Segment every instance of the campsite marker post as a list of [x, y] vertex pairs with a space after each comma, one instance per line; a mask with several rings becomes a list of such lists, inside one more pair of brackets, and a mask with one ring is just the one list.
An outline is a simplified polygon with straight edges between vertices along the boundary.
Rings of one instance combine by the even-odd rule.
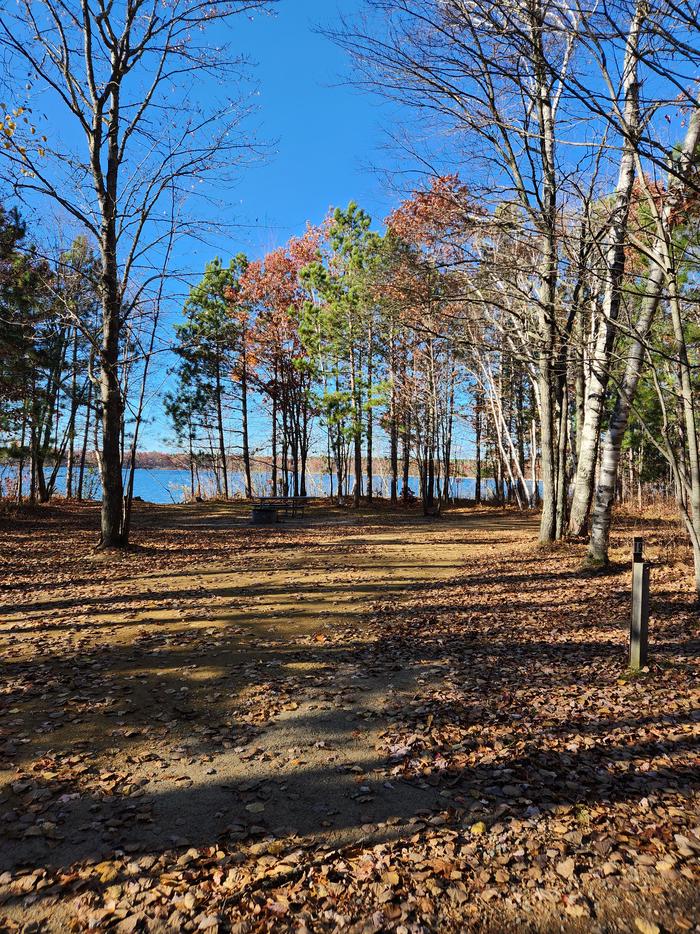
[[633, 670], [638, 670], [646, 666], [648, 658], [649, 583], [650, 571], [649, 564], [644, 561], [644, 545], [642, 537], [635, 537], [633, 547], [632, 592], [632, 603], [630, 633], [629, 666]]

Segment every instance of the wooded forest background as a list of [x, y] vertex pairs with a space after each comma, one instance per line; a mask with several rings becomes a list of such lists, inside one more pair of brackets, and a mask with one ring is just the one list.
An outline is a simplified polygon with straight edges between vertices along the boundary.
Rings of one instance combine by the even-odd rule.
[[[372, 0], [365, 17], [328, 36], [348, 50], [356, 83], [415, 108], [432, 132], [403, 142], [426, 172], [381, 225], [353, 202], [262, 258], [212, 258], [184, 304], [182, 321], [168, 340], [173, 356], [171, 387], [163, 401], [188, 463], [213, 468], [221, 496], [229, 496], [229, 456], [239, 455], [251, 494], [251, 419], [267, 423], [273, 489], [304, 496], [310, 456], [325, 458], [337, 497], [371, 495], [374, 457], [389, 459], [393, 503], [415, 466], [425, 511], [435, 511], [448, 498], [457, 418], [468, 423], [478, 498], [481, 477], [493, 477], [504, 498], [524, 509], [541, 506], [540, 541], [588, 534], [590, 564], [605, 565], [614, 498], [652, 490], [674, 496], [692, 547], [700, 594], [700, 512], [698, 255], [700, 206], [697, 8], [689, 3], [622, 2], [603, 6], [533, 0], [507, 6], [480, 0]], [[55, 490], [58, 466], [66, 462], [68, 496], [79, 496], [87, 451], [96, 451], [103, 487], [102, 544], [127, 545], [139, 432], [149, 404], [149, 370], [160, 343], [173, 243], [195, 223], [184, 211], [186, 181], [230, 167], [245, 143], [243, 110], [233, 102], [205, 117], [200, 108], [175, 138], [154, 128], [173, 119], [163, 75], [188, 75], [184, 100], [196, 92], [196, 68], [231, 67], [207, 38], [212, 23], [268, 4], [180, 2], [155, 17], [134, 0], [123, 22], [113, 13], [78, 15], [80, 3], [24, 0], [0, 27], [10, 103], [1, 112], [4, 206], [0, 209], [1, 419], [5, 456], [31, 472], [28, 490], [20, 478], [12, 497], [48, 500]], [[30, 93], [10, 76], [28, 71], [83, 132], [70, 159], [53, 145], [25, 98]], [[51, 252], [42, 230], [28, 230], [16, 205], [24, 198], [52, 200], [85, 229], [77, 239]], [[450, 160], [450, 171], [430, 169], [429, 146]], [[195, 22], [202, 26], [200, 46], [185, 44]]]

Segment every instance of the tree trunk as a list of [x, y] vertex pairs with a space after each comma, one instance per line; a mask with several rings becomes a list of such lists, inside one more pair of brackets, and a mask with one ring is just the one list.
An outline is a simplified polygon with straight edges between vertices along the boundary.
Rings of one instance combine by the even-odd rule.
[[392, 392], [390, 419], [390, 461], [391, 469], [390, 492], [390, 500], [392, 504], [396, 504], [398, 499], [398, 431], [396, 405], [393, 387]]
[[539, 133], [539, 153], [542, 165], [541, 230], [542, 255], [538, 301], [538, 327], [539, 331], [538, 376], [540, 401], [541, 459], [543, 498], [539, 537], [540, 543], [546, 544], [554, 540], [556, 533], [556, 487], [554, 377], [554, 354], [556, 338], [556, 311], [558, 268], [557, 232], [558, 228], [556, 164], [555, 159], [555, 120], [551, 97], [551, 87], [543, 44], [542, 11], [538, 9], [532, 19], [532, 39], [535, 68], [537, 118]]
[[656, 264], [652, 270], [642, 308], [635, 330], [635, 335], [629, 351], [625, 371], [618, 391], [602, 451], [600, 472], [591, 519], [591, 531], [587, 555], [588, 564], [598, 565], [607, 564], [610, 527], [623, 439], [627, 428], [630, 413], [643, 363], [645, 342], [659, 304], [664, 277], [663, 266]]
[[78, 330], [76, 325], [74, 329], [71, 366], [71, 398], [68, 433], [68, 446], [66, 470], [66, 497], [70, 499], [73, 494], [73, 483], [75, 448], [75, 425], [78, 405], [77, 382], [77, 364]]
[[36, 389], [33, 381], [30, 415], [30, 492], [29, 497], [32, 504], [36, 502], [36, 434], [35, 402], [34, 397]]
[[[102, 337], [99, 377], [102, 431], [102, 448], [98, 459], [102, 483], [101, 534], [100, 544], [103, 548], [126, 547], [128, 542], [123, 533], [123, 485], [121, 455], [121, 435], [123, 408], [119, 382], [119, 346], [123, 311], [117, 253], [118, 241], [116, 221], [120, 156], [119, 132], [120, 128], [120, 86], [116, 83], [111, 89], [111, 99], [107, 130], [108, 145], [106, 175], [101, 174], [99, 142], [103, 128], [97, 126], [92, 136], [91, 153], [95, 187], [100, 201], [102, 220], [100, 247], [102, 267], [101, 272]], [[116, 52], [112, 52], [112, 65], [116, 69]], [[96, 123], [102, 118], [96, 114]]]
[[88, 441], [89, 437], [90, 419], [92, 400], [93, 385], [91, 379], [89, 379], [87, 392], [85, 412], [85, 421], [80, 460], [78, 476], [77, 499], [81, 502], [83, 498], [84, 476]]
[[586, 385], [583, 354], [578, 346], [575, 351], [575, 447], [572, 453], [574, 457], [574, 470], [577, 471], [580, 456], [582, 439], [581, 437], [585, 414]]
[[292, 453], [293, 475], [293, 496], [299, 496], [299, 437], [298, 426], [295, 419], [292, 420]]
[[541, 316], [541, 329], [547, 336], [547, 344], [539, 353], [539, 382], [541, 406], [541, 437], [540, 441], [541, 457], [541, 468], [543, 488], [542, 493], [542, 509], [539, 539], [543, 545], [554, 540], [556, 533], [556, 484], [554, 419], [552, 389], [552, 361], [551, 357], [553, 330], [549, 322], [553, 315], [553, 305], [548, 305], [549, 310], [543, 312]]
[[190, 480], [191, 500], [195, 501], [195, 470], [193, 444], [193, 434], [191, 416], [188, 420], [188, 452], [189, 458]]
[[474, 397], [475, 460], [475, 485], [474, 496], [475, 504], [479, 505], [482, 501], [482, 491], [481, 487], [482, 477], [481, 441], [482, 433], [482, 410], [483, 406], [481, 389], [476, 389]]
[[426, 477], [426, 487], [425, 506], [428, 511], [432, 510], [435, 498], [435, 457], [433, 444], [431, 438], [427, 452]]
[[563, 537], [566, 523], [566, 510], [568, 497], [567, 484], [567, 451], [568, 433], [567, 429], [568, 409], [568, 385], [564, 378], [562, 385], [558, 438], [557, 490], [556, 536], [558, 540]]
[[396, 393], [396, 352], [394, 331], [392, 325], [389, 342], [390, 346], [389, 354], [390, 364], [390, 392], [389, 411], [390, 433], [390, 463], [391, 469], [390, 492], [390, 502], [396, 505], [398, 496], [398, 411]]
[[300, 496], [307, 496], [307, 466], [310, 442], [310, 420], [309, 401], [311, 393], [311, 387], [303, 379], [300, 386], [301, 404], [300, 454]]
[[410, 455], [410, 437], [411, 425], [410, 414], [406, 412], [404, 424], [404, 430], [402, 442], [403, 445], [402, 456], [403, 461], [402, 466], [402, 501], [407, 504], [409, 496]]
[[221, 361], [217, 360], [216, 367], [216, 381], [215, 386], [218, 442], [222, 473], [223, 493], [225, 499], [228, 500], [229, 496], [227, 461], [225, 442], [223, 418], [222, 388], [221, 384], [220, 363]]
[[449, 487], [452, 473], [451, 468], [452, 443], [453, 437], [454, 409], [455, 379], [453, 371], [450, 376], [450, 391], [448, 403], [447, 423], [445, 427], [444, 466], [444, 475], [442, 495], [443, 502], [447, 503], [449, 500]]
[[[687, 348], [676, 278], [676, 273], [674, 268], [668, 282], [669, 288], [669, 303], [680, 372], [681, 396], [687, 447], [689, 489], [688, 493], [689, 505], [683, 513], [692, 546], [694, 562], [696, 593], [700, 601], [700, 449], [693, 390], [693, 376]], [[667, 269], [671, 270], [671, 259], [667, 252], [666, 258]]]
[[24, 456], [25, 450], [27, 423], [27, 402], [25, 398], [23, 405], [21, 433], [19, 451], [16, 500], [18, 504], [21, 504], [23, 499], [23, 475], [25, 460]]
[[362, 481], [362, 449], [361, 445], [362, 437], [361, 405], [357, 375], [355, 351], [352, 342], [352, 333], [351, 331], [350, 344], [350, 389], [353, 402], [353, 437], [354, 459], [354, 479], [353, 502], [354, 507], [358, 508], [360, 504]]
[[371, 504], [373, 496], [373, 418], [372, 397], [373, 375], [373, 334], [372, 325], [370, 321], [368, 337], [368, 353], [367, 374], [368, 378], [367, 389], [367, 442], [366, 446], [367, 450], [367, 500]]
[[638, 90], [638, 50], [640, 31], [648, 9], [646, 0], [641, 0], [636, 6], [627, 39], [622, 78], [624, 93], [624, 141], [605, 257], [606, 281], [602, 309], [602, 318], [593, 356], [572, 501], [569, 520], [569, 531], [574, 536], [583, 535], [587, 527], [595, 480], [595, 473], [606, 390], [608, 385], [611, 357], [616, 335], [616, 323], [621, 305], [630, 200], [635, 178], [635, 158], [639, 121]]
[[495, 487], [494, 498], [496, 504], [500, 506], [504, 505], [504, 486], [503, 465], [497, 445], [494, 445], [492, 454], [493, 460], [493, 470]]
[[277, 366], [275, 363], [275, 371], [273, 384], [272, 403], [271, 436], [271, 446], [272, 466], [271, 477], [272, 495], [276, 497], [278, 480], [277, 475]]
[[[682, 187], [682, 180], [677, 176], [669, 176], [668, 195], [662, 216], [657, 215], [657, 241], [651, 261], [653, 265], [636, 328], [636, 333], [631, 345], [624, 375], [617, 397], [603, 452], [587, 558], [593, 564], [607, 564], [610, 524], [622, 444], [643, 363], [646, 337], [651, 327], [660, 299], [666, 272], [672, 273], [672, 262], [665, 240], [667, 226], [677, 191]], [[691, 491], [692, 487], [693, 455], [696, 460], [695, 470], [700, 474], [700, 467], [697, 463], [697, 437], [685, 338], [676, 297], [672, 294], [671, 307], [674, 330], [679, 352], [682, 392], [686, 434], [690, 431], [689, 447], [691, 454]], [[693, 166], [700, 135], [700, 110], [696, 109], [690, 118], [679, 160], [680, 171], [684, 173]], [[700, 475], [698, 479], [697, 506], [694, 516], [696, 529], [688, 528], [693, 542], [697, 588], [700, 595]]]
[[105, 272], [105, 296], [103, 300], [103, 338], [100, 359], [100, 383], [102, 418], [102, 445], [100, 468], [102, 485], [101, 536], [100, 544], [104, 548], [123, 547], [127, 544], [122, 535], [123, 505], [123, 485], [121, 457], [121, 439], [122, 405], [118, 375], [120, 318], [121, 308], [116, 288], [116, 264], [108, 257], [107, 267], [115, 266], [112, 273]]
[[336, 474], [338, 493], [338, 502], [341, 503], [343, 496], [343, 485], [345, 477], [345, 473], [343, 459], [343, 455], [342, 440], [339, 427], [336, 432], [336, 454], [335, 458], [336, 462]]
[[537, 433], [535, 419], [533, 418], [531, 422], [530, 457], [531, 465], [531, 474], [532, 492], [531, 501], [534, 507], [538, 504], [540, 498], [539, 491], [539, 486], [537, 474], [537, 448], [536, 443]]
[[331, 453], [331, 434], [330, 425], [328, 425], [326, 433], [327, 447], [326, 455], [327, 457], [327, 467], [329, 479], [329, 495], [331, 500], [333, 499], [334, 495], [333, 463]]
[[249, 500], [252, 496], [252, 486], [249, 442], [248, 419], [248, 394], [247, 367], [245, 337], [242, 355], [241, 382], [242, 435], [242, 447], [245, 477], [245, 495]]

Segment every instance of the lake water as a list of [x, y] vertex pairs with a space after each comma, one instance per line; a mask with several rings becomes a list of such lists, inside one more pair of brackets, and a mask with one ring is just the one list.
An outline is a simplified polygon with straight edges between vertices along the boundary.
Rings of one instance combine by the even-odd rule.
[[[134, 495], [153, 503], [181, 503], [190, 496], [190, 475], [188, 469], [136, 468], [134, 480]], [[330, 491], [329, 474], [314, 474], [307, 477], [307, 493], [312, 496], [327, 496]], [[462, 499], [473, 499], [475, 486], [473, 478], [458, 478], [450, 483], [451, 496]], [[101, 486], [96, 469], [87, 469], [84, 483], [84, 498], [89, 499], [100, 499]], [[254, 492], [258, 495], [269, 495], [271, 480], [270, 473], [253, 473]], [[213, 474], [200, 470], [201, 494], [205, 498], [215, 495], [216, 486]], [[244, 478], [241, 472], [231, 472], [229, 476], [229, 490], [231, 495], [242, 495], [244, 490]], [[374, 477], [374, 494], [389, 497], [390, 478]], [[4, 465], [0, 467], [0, 481], [4, 490], [8, 482], [13, 482], [17, 470], [14, 466]], [[482, 480], [482, 495], [486, 498], [493, 494], [495, 486], [492, 480]], [[58, 471], [57, 492], [62, 495], [65, 491], [65, 468]], [[419, 489], [418, 477], [410, 477], [410, 487], [416, 494]], [[30, 486], [26, 478], [25, 491]], [[399, 493], [402, 484], [399, 480]]]

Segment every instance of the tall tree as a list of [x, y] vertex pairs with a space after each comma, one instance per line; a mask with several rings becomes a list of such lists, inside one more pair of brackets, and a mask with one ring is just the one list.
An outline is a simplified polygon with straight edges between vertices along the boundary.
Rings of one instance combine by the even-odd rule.
[[352, 201], [345, 210], [338, 208], [332, 214], [327, 227], [329, 254], [324, 263], [319, 261], [304, 270], [304, 280], [321, 300], [307, 303], [306, 338], [317, 358], [321, 349], [325, 347], [325, 366], [332, 375], [333, 386], [323, 405], [332, 416], [338, 431], [346, 434], [352, 444], [354, 473], [353, 498], [355, 506], [359, 506], [363, 483], [363, 438], [369, 438], [370, 414], [373, 400], [370, 388], [373, 369], [375, 299], [369, 283], [370, 270], [379, 254], [380, 238], [370, 230], [371, 217]]
[[202, 279], [191, 289], [184, 307], [185, 323], [176, 326], [177, 343], [175, 349], [182, 362], [180, 369], [181, 381], [192, 388], [192, 398], [199, 401], [203, 409], [200, 416], [202, 423], [211, 425], [215, 434], [223, 498], [229, 498], [228, 442], [227, 433], [228, 412], [234, 390], [232, 379], [245, 323], [232, 313], [233, 297], [237, 294], [240, 276], [248, 263], [241, 254], [224, 267], [218, 257], [207, 264]]
[[250, 262], [242, 278], [239, 299], [254, 322], [247, 333], [248, 347], [257, 364], [254, 384], [268, 401], [271, 411], [272, 490], [275, 495], [280, 488], [285, 494], [306, 495], [306, 471], [314, 413], [311, 395], [313, 370], [302, 339], [301, 322], [304, 306], [309, 296], [305, 283], [300, 278], [300, 271], [317, 257], [320, 232], [310, 227], [303, 236], [292, 238], [286, 246], [273, 251], [259, 261]]
[[605, 396], [617, 332], [616, 324], [620, 311], [623, 293], [629, 211], [636, 170], [636, 156], [643, 116], [640, 112], [639, 88], [640, 80], [640, 49], [649, 8], [648, 0], [640, 0], [636, 3], [628, 28], [623, 60], [619, 94], [615, 89], [601, 49], [601, 66], [611, 89], [612, 107], [618, 118], [622, 149], [616, 186], [608, 218], [604, 227], [601, 254], [603, 273], [602, 279], [601, 320], [592, 354], [570, 514], [569, 529], [572, 535], [581, 535], [586, 530], [594, 486], [596, 464]]
[[48, 198], [73, 216], [96, 241], [100, 255], [101, 341], [98, 357], [102, 428], [100, 465], [102, 484], [101, 544], [105, 547], [125, 546], [121, 443], [124, 402], [120, 385], [120, 347], [129, 315], [161, 274], [165, 240], [174, 230], [192, 229], [193, 219], [164, 210], [165, 198], [182, 205], [193, 183], [214, 171], [219, 174], [239, 161], [246, 144], [237, 130], [245, 109], [238, 100], [218, 106], [205, 76], [214, 76], [229, 88], [238, 66], [221, 40], [224, 20], [269, 6], [264, 0], [174, 0], [166, 5], [155, 0], [130, 0], [117, 4], [91, 4], [83, 0], [21, 0], [0, 18], [0, 44], [30, 109], [36, 97], [43, 111], [66, 120], [72, 127], [71, 144], [65, 151], [52, 127], [36, 134], [14, 133], [1, 150], [6, 178], [19, 196]]

